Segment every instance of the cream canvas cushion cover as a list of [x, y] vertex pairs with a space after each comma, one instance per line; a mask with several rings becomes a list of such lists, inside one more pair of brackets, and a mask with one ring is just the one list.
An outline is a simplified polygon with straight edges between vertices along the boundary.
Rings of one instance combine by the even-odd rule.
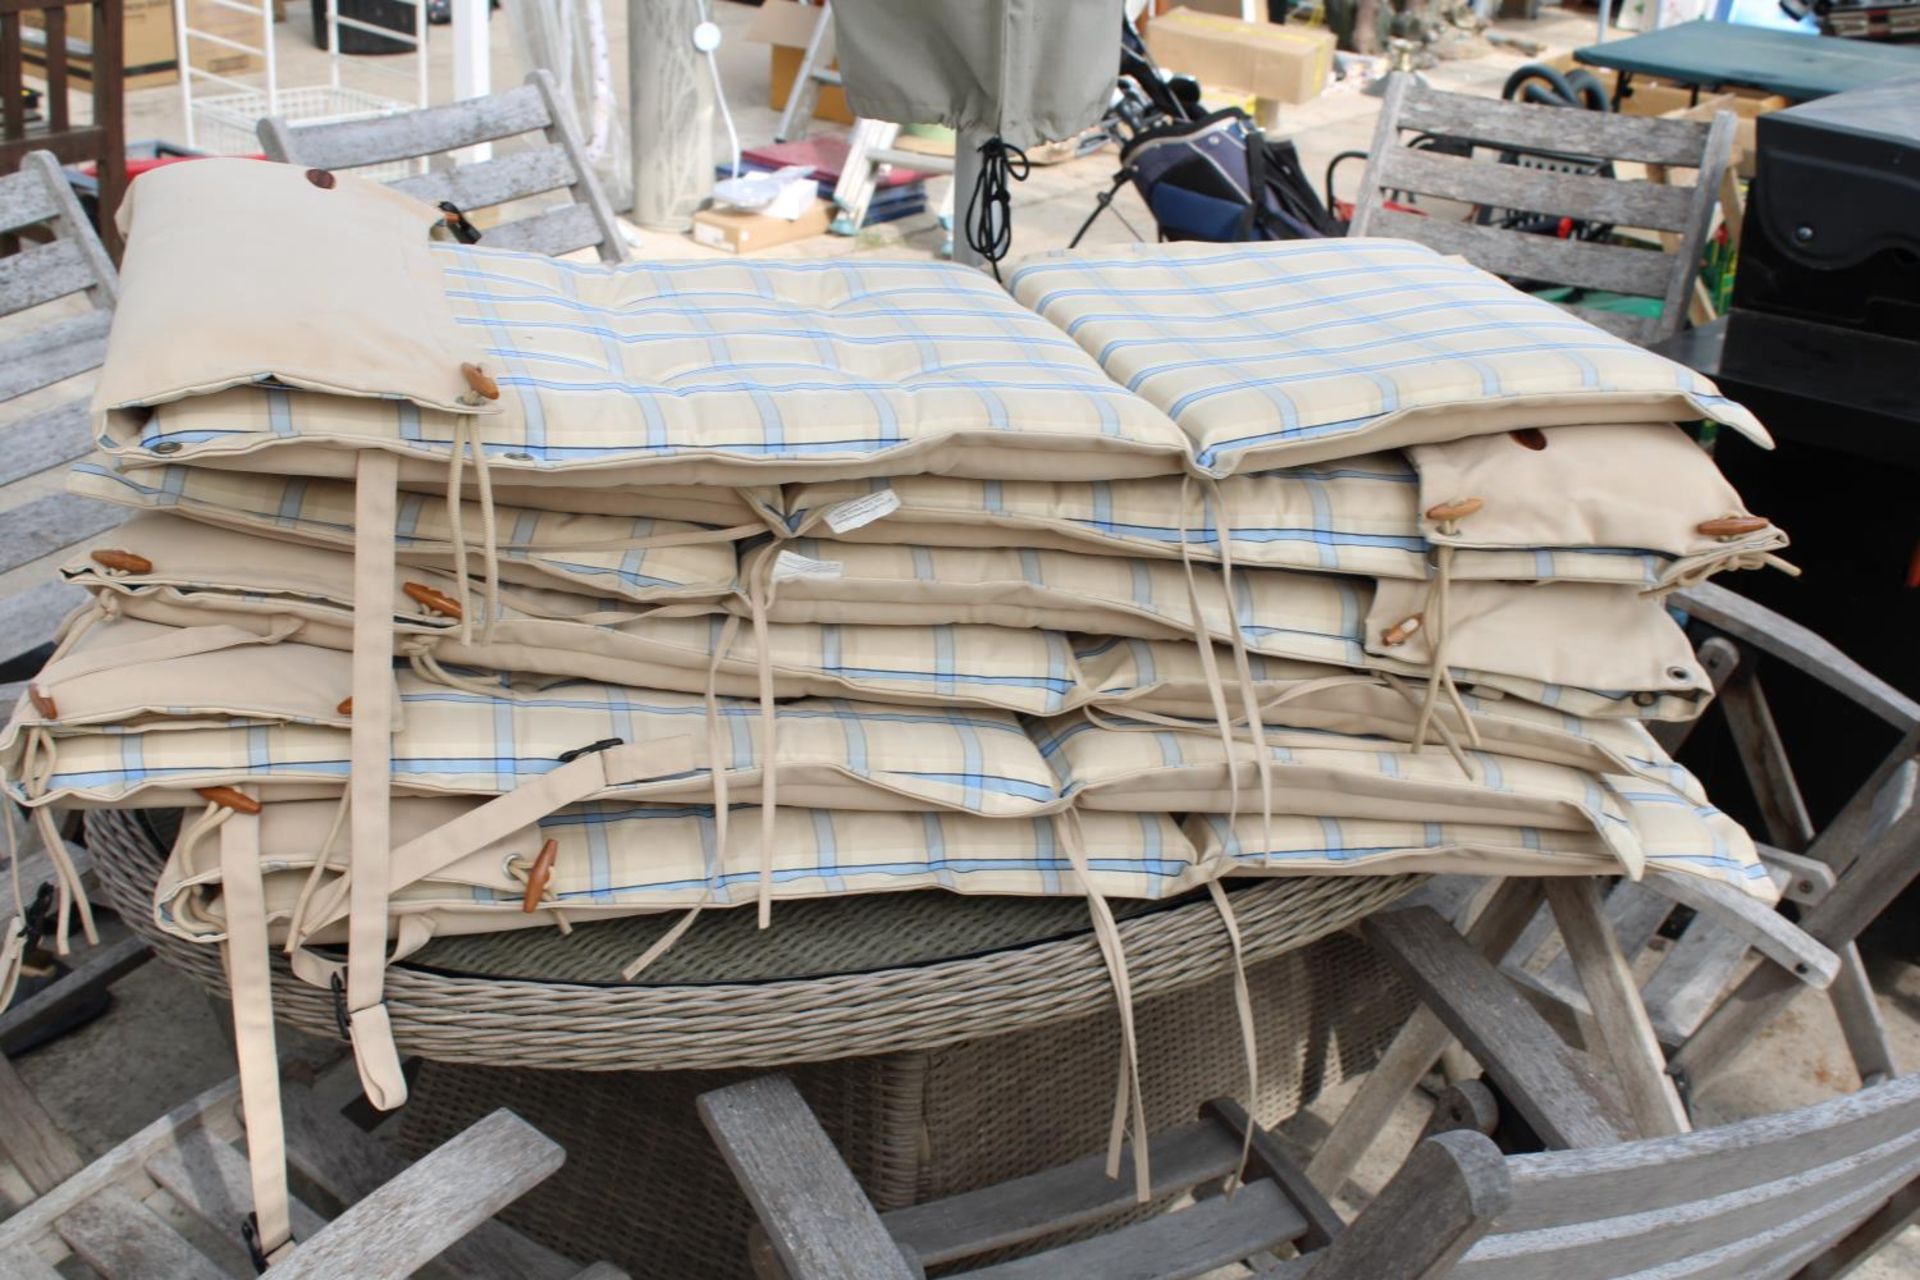
[[1506, 430], [1576, 423], [1655, 422], [1708, 417], [1768, 444], [1758, 420], [1691, 370], [1637, 348], [1462, 261], [1408, 241], [1324, 239], [1227, 245], [1196, 243], [1124, 245], [1048, 252], [1024, 260], [1008, 279], [1015, 298], [1074, 337], [1120, 383], [1167, 412], [1192, 441], [1194, 461], [1204, 473], [1223, 475]]
[[[494, 512], [503, 581], [643, 601], [717, 598], [735, 590], [736, 557], [732, 541], [721, 533], [679, 521], [569, 513], [501, 505]], [[135, 508], [174, 512], [199, 521], [294, 542], [351, 549], [354, 544], [354, 495], [351, 483], [174, 466], [117, 471], [84, 462], [70, 471], [69, 490]], [[399, 562], [453, 571], [452, 524], [444, 497], [409, 493], [400, 496], [397, 538]], [[460, 503], [464, 545], [478, 547], [485, 526], [478, 501]]]
[[[425, 926], [404, 931], [416, 943], [434, 934], [553, 926], [555, 911], [574, 922], [701, 905], [725, 907], [755, 900], [760, 872], [757, 810], [735, 811], [720, 849], [710, 807], [592, 803], [567, 807], [420, 878], [393, 884], [392, 912]], [[787, 807], [776, 813], [772, 871], [773, 892], [779, 900], [938, 888], [962, 893], [1072, 896], [1080, 891], [1054, 818], [993, 819], [958, 813], [865, 812]], [[1101, 893], [1156, 899], [1200, 884], [1205, 874], [1176, 821], [1165, 815], [1087, 814], [1078, 819], [1081, 841]], [[344, 849], [324, 847], [338, 806], [331, 801], [288, 801], [264, 805], [260, 834], [268, 913], [276, 942], [285, 939], [290, 918], [316, 860], [337, 873], [347, 870]], [[177, 846], [156, 887], [155, 919], [170, 932], [198, 943], [223, 941], [225, 924], [217, 841]], [[412, 840], [472, 811], [478, 802], [453, 798], [408, 798], [391, 806], [396, 843]], [[559, 844], [545, 905], [532, 913], [524, 910], [525, 870], [547, 838]], [[342, 921], [319, 918], [311, 940], [325, 944], [343, 939]]]
[[[1547, 551], [1555, 560], [1609, 558], [1634, 567], [1649, 559], [1647, 585], [1666, 586], [1696, 580], [1717, 568], [1756, 563], [1758, 555], [1785, 547], [1786, 533], [1769, 524], [1745, 534], [1702, 533], [1701, 524], [1751, 514], [1704, 450], [1671, 424], [1557, 427], [1540, 431], [1482, 435], [1440, 444], [1416, 445], [1407, 452], [1419, 479], [1418, 509], [1425, 539], [1456, 548], [1455, 575], [1470, 576], [1471, 553]], [[1483, 505], [1445, 531], [1425, 511], [1465, 499], [1479, 499]]]

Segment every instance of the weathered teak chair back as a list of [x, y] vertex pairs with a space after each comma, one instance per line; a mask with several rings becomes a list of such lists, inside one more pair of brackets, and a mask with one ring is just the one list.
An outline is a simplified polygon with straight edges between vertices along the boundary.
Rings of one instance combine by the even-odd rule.
[[[1798, 1110], [1683, 1136], [1507, 1158], [1482, 1134], [1465, 1129], [1427, 1138], [1350, 1227], [1343, 1227], [1269, 1137], [1256, 1130], [1251, 1180], [1241, 1191], [1038, 1254], [957, 1273], [973, 1280], [1092, 1280], [1121, 1274], [1170, 1280], [1201, 1275], [1237, 1258], [1254, 1257], [1258, 1274], [1294, 1280], [1609, 1280], [1660, 1275], [1706, 1280], [1836, 1277], [1912, 1216], [1920, 1158], [1920, 1075]], [[873, 1211], [797, 1091], [783, 1078], [762, 1078], [702, 1096], [699, 1110], [759, 1216], [767, 1240], [755, 1259], [760, 1274], [802, 1280], [912, 1280], [929, 1266], [1087, 1224], [1130, 1207], [1129, 1187], [1104, 1178], [1098, 1159], [881, 1216]], [[1158, 1196], [1238, 1164], [1237, 1109], [1216, 1101], [1214, 1120], [1167, 1132], [1153, 1141]], [[1258, 1253], [1291, 1240], [1302, 1256], [1262, 1268]]]
[[[5, 138], [0, 140], [0, 173], [19, 170], [29, 152], [47, 150], [65, 164], [96, 162], [99, 184], [100, 225], [107, 249], [116, 260], [121, 250], [113, 219], [125, 189], [121, 0], [17, 0], [0, 9], [0, 117]], [[69, 87], [75, 73], [70, 61], [77, 56], [85, 59], [93, 100], [88, 124], [75, 125], [70, 111]], [[44, 122], [29, 124], [25, 117], [23, 51], [42, 64]], [[88, 41], [70, 39], [68, 10], [85, 6], [92, 14]], [[39, 27], [25, 27], [22, 17], [35, 11], [41, 15]]]
[[[1570, 309], [1610, 332], [1644, 344], [1670, 336], [1685, 320], [1705, 240], [1733, 142], [1734, 116], [1722, 111], [1708, 124], [1498, 101], [1435, 91], [1403, 73], [1394, 75], [1384, 100], [1349, 235], [1406, 238], [1461, 257], [1504, 277], [1658, 299], [1662, 306], [1657, 320], [1573, 305]], [[1574, 240], [1474, 224], [1442, 213], [1427, 216], [1386, 206], [1402, 193], [1661, 233], [1662, 251]], [[1522, 152], [1696, 170], [1693, 188], [1499, 163], [1499, 152]], [[1469, 140], [1477, 147], [1471, 159], [1409, 145], [1422, 136]]]
[[4, 671], [6, 662], [49, 642], [60, 619], [85, 598], [81, 590], [53, 580], [53, 567], [72, 547], [121, 522], [122, 510], [64, 492], [65, 467], [93, 449], [86, 394], [61, 399], [44, 391], [101, 365], [118, 289], [116, 273], [51, 153], [28, 154], [20, 172], [0, 178], [0, 234], [32, 229], [53, 237], [44, 243], [23, 243], [20, 251], [0, 260], [0, 316], [8, 317], [0, 341], [0, 403], [27, 400], [0, 430], [0, 699], [11, 708], [24, 673]]
[[554, 192], [566, 192], [573, 203], [484, 228], [483, 245], [557, 256], [592, 247], [604, 262], [623, 262], [628, 257], [613, 212], [585, 157], [578, 130], [549, 73], [535, 69], [521, 87], [485, 97], [375, 118], [295, 127], [279, 116], [260, 120], [257, 133], [269, 159], [321, 169], [345, 169], [441, 156], [470, 147], [533, 133], [543, 134], [542, 143], [485, 161], [399, 179], [388, 184], [433, 205], [445, 201], [468, 213]]

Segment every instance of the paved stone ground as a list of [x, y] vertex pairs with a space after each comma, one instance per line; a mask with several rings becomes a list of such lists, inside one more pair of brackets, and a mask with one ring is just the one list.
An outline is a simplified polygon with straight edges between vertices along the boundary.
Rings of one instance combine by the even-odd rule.
[[[219, 1019], [195, 987], [164, 965], [152, 964], [120, 982], [109, 1014], [89, 1027], [25, 1056], [16, 1065], [59, 1122], [87, 1151], [100, 1152], [171, 1107], [224, 1078], [233, 1071]], [[1708, 1124], [1786, 1109], [1859, 1087], [1831, 1014], [1823, 1000], [1803, 998], [1723, 1074], [1707, 1083], [1697, 1100], [1701, 1120]], [[1116, 162], [1110, 153], [1037, 170], [1015, 195], [1016, 253], [1064, 245], [1108, 182]], [[1285, 109], [1283, 121], [1317, 187], [1327, 159], [1340, 150], [1368, 147], [1377, 101], [1339, 86], [1315, 102]], [[770, 138], [777, 114], [767, 106], [767, 51], [740, 38], [752, 10], [723, 2], [715, 15], [729, 36], [719, 58], [741, 135], [749, 140]], [[1876, 989], [1902, 1066], [1920, 1068], [1920, 968], [1888, 955], [1869, 956]], [[774, 251], [781, 256], [922, 256], [936, 251], [943, 235], [929, 214], [860, 240], [822, 237]], [[1386, 1180], [1424, 1121], [1424, 1101], [1410, 1100], [1342, 1196], [1350, 1213]], [[1491, 93], [1526, 56], [1496, 48], [1483, 57], [1444, 63], [1426, 73], [1440, 87]], [[129, 95], [129, 137], [182, 137], [180, 99], [175, 89], [153, 89]], [[325, 77], [324, 61], [306, 38], [305, 5], [295, 5], [292, 21], [281, 26], [279, 46], [284, 85], [317, 84]], [[1592, 17], [1548, 8], [1540, 21], [1503, 23], [1501, 29], [1557, 51], [1592, 39]], [[1920, 1275], [1920, 1230], [1912, 1230], [1857, 1274], [1864, 1280], [1893, 1280]], [[682, 257], [712, 254], [683, 237], [636, 233], [639, 257]], [[493, 31], [495, 85], [515, 84], [522, 76], [502, 17]], [[1292, 1127], [1309, 1134], [1337, 1112], [1349, 1090], [1324, 1098]], [[441, 38], [432, 57], [436, 97], [446, 97], [451, 81], [449, 43]], [[25, 1190], [13, 1171], [0, 1164], [0, 1198], [17, 1202]], [[1125, 240], [1127, 229], [1109, 214], [1090, 238], [1095, 242]], [[305, 1062], [323, 1060], [331, 1048], [306, 1038], [290, 1038]], [[1117, 203], [1136, 227], [1151, 225], [1130, 190]], [[614, 48], [623, 49], [623, 5], [608, 4]], [[725, 159], [725, 137], [716, 138], [716, 158]]]

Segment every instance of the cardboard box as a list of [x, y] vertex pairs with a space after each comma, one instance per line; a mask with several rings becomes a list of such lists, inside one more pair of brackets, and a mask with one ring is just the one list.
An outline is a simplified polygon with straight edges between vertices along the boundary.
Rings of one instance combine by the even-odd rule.
[[[820, 9], [794, 0], [766, 0], [754, 16], [746, 33], [746, 39], [771, 45], [769, 106], [776, 110], [783, 110], [793, 89], [802, 62], [820, 16]], [[823, 85], [816, 100], [814, 118], [846, 124], [854, 124], [854, 117], [847, 104], [843, 90], [837, 86]]]
[[[124, 84], [128, 91], [177, 83], [179, 79], [172, 0], [124, 0], [122, 26]], [[205, 0], [189, 0], [189, 24], [195, 29], [254, 46], [261, 44], [262, 30], [259, 20]], [[206, 41], [197, 41], [194, 66], [226, 76], [237, 77], [262, 69], [261, 58]], [[74, 40], [91, 41], [91, 7], [75, 6], [67, 10], [68, 36]], [[71, 73], [82, 79], [90, 78], [90, 61], [77, 57], [69, 62]], [[27, 49], [28, 64], [43, 68], [44, 60], [37, 50]], [[38, 11], [27, 15], [28, 26], [42, 25]]]
[[1234, 18], [1177, 8], [1152, 20], [1144, 34], [1153, 57], [1164, 70], [1195, 76], [1214, 96], [1229, 96], [1234, 89], [1268, 103], [1305, 103], [1322, 93], [1331, 72], [1336, 36], [1326, 28], [1243, 22]]
[[817, 200], [808, 211], [792, 221], [744, 211], [714, 208], [700, 210], [693, 215], [691, 233], [697, 243], [733, 253], [747, 253], [827, 233], [835, 209], [830, 201]]

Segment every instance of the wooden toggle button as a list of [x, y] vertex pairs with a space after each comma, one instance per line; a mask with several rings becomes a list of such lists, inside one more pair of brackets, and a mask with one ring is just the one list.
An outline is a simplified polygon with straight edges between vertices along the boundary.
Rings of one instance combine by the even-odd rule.
[[196, 789], [198, 795], [210, 802], [249, 815], [258, 815], [263, 811], [260, 802], [229, 786], [211, 786]]
[[526, 886], [523, 896], [523, 911], [530, 913], [538, 909], [551, 878], [558, 851], [557, 839], [546, 840], [529, 868]]
[[1382, 645], [1389, 647], [1395, 647], [1404, 643], [1424, 625], [1424, 614], [1415, 614], [1394, 625], [1383, 634]]
[[26, 693], [34, 707], [44, 719], [51, 721], [59, 720], [57, 705], [51, 696], [44, 693], [37, 685], [29, 684]]
[[500, 391], [496, 380], [485, 372], [479, 365], [471, 363], [462, 363], [460, 370], [470, 389], [472, 396], [478, 399], [469, 399], [468, 403], [476, 403], [480, 400], [492, 401], [500, 398]]
[[138, 574], [150, 573], [153, 568], [152, 562], [146, 558], [127, 551], [115, 549], [101, 549], [90, 552], [90, 559], [105, 568]]
[[1700, 534], [1722, 539], [1729, 539], [1760, 531], [1772, 523], [1766, 517], [1750, 516], [1726, 516], [1701, 522], [1695, 527]]
[[1426, 511], [1427, 518], [1440, 523], [1447, 523], [1468, 517], [1480, 511], [1484, 506], [1484, 501], [1478, 498], [1464, 498], [1433, 506]]
[[431, 587], [417, 582], [404, 582], [401, 590], [410, 599], [430, 610], [458, 620], [463, 616], [459, 602]]
[[1527, 427], [1514, 430], [1509, 432], [1510, 437], [1517, 443], [1530, 450], [1541, 451], [1548, 447], [1548, 439], [1540, 428]]
[[338, 715], [351, 717], [353, 710], [353, 698], [350, 696], [338, 704], [336, 711]]

